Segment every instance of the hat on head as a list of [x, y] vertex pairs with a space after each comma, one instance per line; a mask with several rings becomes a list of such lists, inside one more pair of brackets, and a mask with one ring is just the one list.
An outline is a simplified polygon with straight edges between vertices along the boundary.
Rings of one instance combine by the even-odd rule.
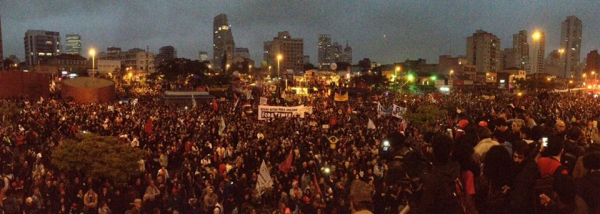
[[142, 202], [142, 200], [138, 198], [137, 200], [136, 198], [132, 204], [141, 204]]
[[460, 120], [458, 124], [458, 126], [462, 129], [464, 129], [469, 123], [467, 120], [463, 119], [464, 120]]
[[477, 124], [480, 126], [484, 127], [488, 127], [488, 123], [485, 121], [481, 121]]

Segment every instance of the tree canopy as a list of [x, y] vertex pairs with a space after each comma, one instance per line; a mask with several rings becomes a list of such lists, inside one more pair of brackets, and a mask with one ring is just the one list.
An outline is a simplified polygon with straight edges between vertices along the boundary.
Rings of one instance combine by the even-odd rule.
[[143, 151], [137, 148], [132, 147], [126, 143], [120, 143], [115, 137], [109, 136], [102, 136], [94, 134], [80, 134], [74, 139], [68, 139], [61, 145], [52, 150], [52, 164], [62, 171], [82, 173], [84, 175], [99, 178], [106, 178], [118, 182], [123, 182], [134, 176], [139, 174], [138, 167], [138, 162], [143, 156]]
[[422, 105], [418, 107], [415, 111], [410, 111], [406, 112], [404, 117], [415, 127], [420, 130], [426, 131], [424, 130], [431, 131], [429, 126], [437, 121], [445, 119], [448, 114], [446, 110], [441, 109], [437, 106], [432, 104], [428, 104], [426, 105]]

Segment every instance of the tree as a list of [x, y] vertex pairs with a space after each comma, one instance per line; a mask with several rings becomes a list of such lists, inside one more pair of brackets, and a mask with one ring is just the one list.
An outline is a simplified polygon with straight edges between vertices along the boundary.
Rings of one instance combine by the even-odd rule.
[[4, 68], [0, 68], [1, 69], [7, 70], [11, 70], [11, 65], [12, 67], [15, 62], [9, 58], [5, 58], [3, 64], [4, 62]]
[[367, 71], [371, 69], [371, 62], [369, 58], [365, 58], [362, 60], [360, 60], [358, 64], [362, 71]]
[[346, 71], [349, 67], [353, 66], [349, 63], [345, 62], [336, 62], [337, 67], [337, 71]]
[[315, 69], [317, 68], [312, 64], [310, 63], [306, 63], [305, 65], [304, 63], [304, 71]]
[[404, 116], [411, 124], [411, 125], [419, 130], [424, 133], [427, 131], [432, 131], [432, 127], [431, 125], [436, 123], [436, 121], [442, 120], [446, 118], [449, 113], [445, 110], [441, 109], [437, 106], [430, 104], [425, 105], [421, 105], [414, 111], [407, 111]]
[[63, 171], [81, 173], [84, 175], [99, 178], [106, 178], [118, 182], [125, 182], [132, 177], [141, 173], [138, 170], [138, 162], [144, 155], [143, 151], [137, 148], [132, 147], [126, 143], [120, 143], [115, 137], [109, 136], [102, 136], [94, 134], [80, 134], [74, 139], [67, 139], [62, 145], [52, 150], [52, 165]]

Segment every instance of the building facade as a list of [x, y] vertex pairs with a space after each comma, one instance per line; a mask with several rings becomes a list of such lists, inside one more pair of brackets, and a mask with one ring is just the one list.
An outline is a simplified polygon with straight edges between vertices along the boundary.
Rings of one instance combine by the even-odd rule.
[[67, 34], [66, 37], [66, 48], [65, 53], [68, 54], [77, 55], [81, 55], [82, 44], [81, 40], [81, 36], [77, 34]]
[[[529, 73], [531, 68], [530, 67], [530, 53], [529, 49], [530, 49], [528, 41], [528, 36], [527, 31], [523, 30], [522, 30], [518, 33], [513, 35], [513, 41], [514, 61], [517, 65], [513, 67], [516, 67], [525, 70]], [[504, 66], [508, 68], [513, 66]]]
[[37, 64], [46, 59], [60, 54], [61, 46], [60, 42], [61, 40], [59, 32], [46, 31], [42, 30], [28, 30], [25, 34], [24, 40], [25, 54], [25, 61], [27, 65], [33, 65]]
[[564, 67], [564, 63], [562, 63], [561, 56], [559, 50], [552, 50], [548, 55], [546, 59], [544, 71], [550, 75], [553, 76], [561, 76], [563, 75]]
[[107, 49], [107, 52], [102, 52], [98, 54], [97, 60], [118, 60], [121, 62], [121, 66], [125, 68], [126, 70], [137, 73], [152, 73], [156, 71], [155, 62], [155, 56], [153, 53], [147, 52], [142, 49], [134, 48], [124, 52], [120, 48], [116, 47], [111, 47]]
[[545, 44], [546, 40], [545, 33], [541, 31], [536, 31], [532, 36], [532, 47], [533, 51], [531, 53], [531, 74], [538, 73], [545, 73], [544, 68]]
[[249, 49], [247, 48], [242, 48], [244, 47], [237, 48], [237, 47], [235, 48], [234, 57], [235, 57], [250, 58]]
[[65, 54], [60, 54], [60, 55], [48, 58], [41, 62], [42, 65], [51, 66], [56, 66], [60, 72], [65, 71], [72, 73], [76, 73], [83, 72], [87, 71], [88, 67], [87, 59], [79, 55]]
[[121, 61], [119, 60], [96, 60], [96, 68], [98, 73], [103, 74], [111, 73], [120, 71], [121, 69]]
[[515, 60], [517, 59], [515, 56], [515, 50], [512, 48], [505, 48], [501, 53], [502, 57], [501, 58], [501, 67], [503, 70], [509, 68], [513, 67], [517, 67], [519, 65], [518, 61]]
[[576, 76], [579, 72], [579, 67], [581, 50], [582, 34], [582, 24], [581, 20], [574, 16], [568, 16], [566, 20], [562, 22], [561, 31], [561, 40], [560, 45], [564, 50], [563, 55], [564, 57], [565, 69], [562, 76], [565, 77], [569, 77], [572, 75]]
[[318, 37], [318, 64], [317, 66], [322, 69], [328, 69], [331, 64], [333, 61], [331, 54], [331, 46], [332, 44], [331, 35], [325, 34], [319, 34]]
[[352, 49], [349, 45], [347, 40], [346, 44], [345, 48], [344, 48], [341, 61], [344, 62], [345, 62], [351, 65], [352, 63], [352, 57], [353, 59], [352, 53]]
[[591, 73], [593, 70], [595, 74], [599, 74], [597, 73], [600, 72], [600, 55], [598, 52], [598, 50], [593, 50], [587, 54], [586, 61], [586, 65], [584, 71], [587, 75], [591, 75]]
[[159, 53], [156, 55], [155, 62], [155, 67], [158, 67], [159, 64], [177, 58], [177, 54], [176, 49], [172, 46], [164, 46], [159, 49]]
[[[302, 71], [304, 68], [304, 64], [303, 39], [299, 38], [292, 38], [287, 30], [282, 32], [279, 32], [277, 37], [274, 37], [270, 44], [270, 50], [266, 50], [265, 49], [265, 53], [268, 51], [269, 53], [269, 58], [265, 61], [267, 61], [268, 65], [273, 65], [273, 69], [277, 69], [277, 55], [281, 55], [282, 59], [280, 62], [280, 71], [283, 72], [289, 70], [298, 71]], [[273, 70], [276, 72], [278, 70]]]
[[468, 63], [477, 67], [477, 73], [495, 72], [499, 71], [501, 62], [500, 39], [495, 35], [482, 30], [477, 30], [473, 35], [467, 38], [467, 57]]
[[439, 58], [438, 68], [437, 69], [440, 74], [451, 75], [460, 75], [474, 73], [476, 72], [476, 66], [468, 64], [468, 60], [464, 57], [452, 57], [448, 55], [440, 55]]
[[235, 45], [231, 29], [231, 27], [228, 23], [227, 15], [223, 14], [219, 14], [214, 18], [213, 27], [213, 64], [215, 68], [221, 68], [226, 64], [230, 64], [234, 56], [235, 49]]

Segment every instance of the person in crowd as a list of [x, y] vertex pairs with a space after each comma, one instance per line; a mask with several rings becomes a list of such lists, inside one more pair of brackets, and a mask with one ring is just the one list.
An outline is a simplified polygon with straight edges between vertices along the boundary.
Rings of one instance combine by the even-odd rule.
[[531, 152], [531, 147], [524, 141], [517, 141], [514, 145], [514, 150], [512, 155], [513, 165], [512, 175], [514, 175], [509, 194], [509, 203], [510, 213], [534, 213], [535, 211], [531, 205], [535, 203], [536, 198], [533, 189], [537, 178], [541, 176], [537, 165], [535, 159], [536, 154]]
[[484, 190], [486, 198], [483, 208], [487, 213], [508, 213], [508, 195], [512, 181], [512, 174], [511, 169], [513, 161], [511, 159], [509, 154], [503, 146], [497, 145], [490, 148], [485, 157], [483, 163], [483, 176], [484, 181], [482, 186]]
[[589, 170], [589, 173], [582, 177], [575, 180], [575, 182], [577, 189], [577, 195], [581, 197], [586, 203], [589, 209], [589, 213], [595, 214], [600, 213], [600, 151], [597, 151], [586, 154], [583, 158], [583, 163], [585, 168]]

